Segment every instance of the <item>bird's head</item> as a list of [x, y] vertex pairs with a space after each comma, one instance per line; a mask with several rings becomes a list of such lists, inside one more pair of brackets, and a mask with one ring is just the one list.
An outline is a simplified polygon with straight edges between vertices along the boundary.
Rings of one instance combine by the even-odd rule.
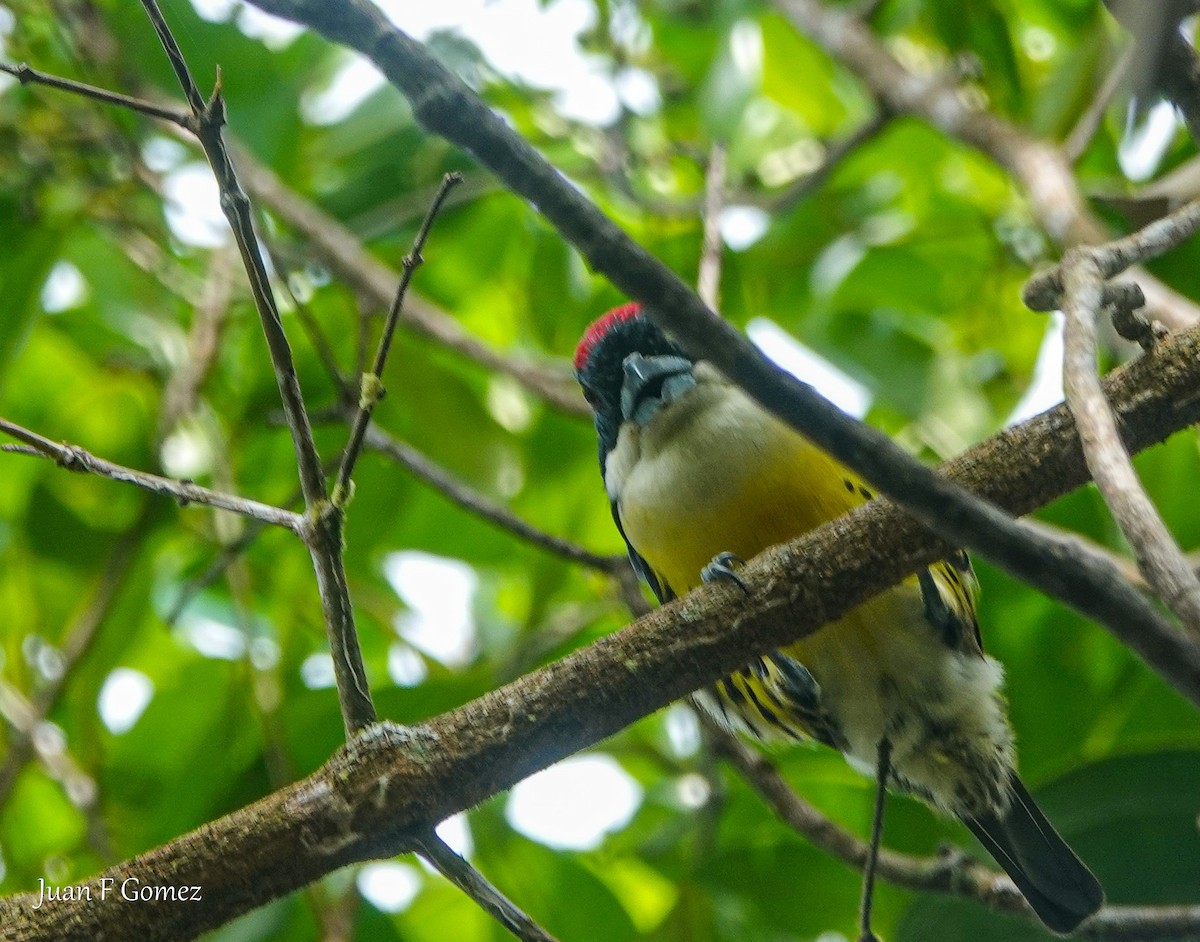
[[661, 411], [697, 385], [693, 360], [646, 316], [639, 304], [631, 303], [609, 311], [590, 325], [577, 346], [574, 359], [576, 375], [593, 410], [599, 440], [601, 465], [616, 444], [621, 426], [628, 422], [642, 428], [650, 424]]

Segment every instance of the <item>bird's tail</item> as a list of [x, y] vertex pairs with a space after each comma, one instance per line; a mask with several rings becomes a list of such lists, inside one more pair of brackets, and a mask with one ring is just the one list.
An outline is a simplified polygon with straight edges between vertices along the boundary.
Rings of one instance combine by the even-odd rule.
[[1057, 933], [1069, 933], [1104, 904], [1103, 889], [1093, 874], [1058, 834], [1035, 803], [1014, 771], [1010, 776], [1011, 802], [1004, 815], [987, 815], [964, 819], [965, 823], [1007, 873], [1046, 926]]

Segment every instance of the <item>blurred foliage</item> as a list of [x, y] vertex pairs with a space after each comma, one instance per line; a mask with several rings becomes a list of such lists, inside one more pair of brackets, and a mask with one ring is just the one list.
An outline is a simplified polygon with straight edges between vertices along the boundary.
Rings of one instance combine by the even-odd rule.
[[[577, 39], [603, 82], [627, 92], [613, 120], [600, 126], [565, 114], [559, 96], [506, 75], [462, 35], [435, 33], [430, 46], [646, 247], [691, 281], [697, 272], [704, 162], [715, 138], [728, 144], [730, 204], [756, 211], [765, 231], [725, 252], [721, 310], [737, 325], [765, 316], [864, 385], [873, 397], [868, 419], [932, 461], [997, 431], [1030, 385], [1047, 322], [1019, 305], [1019, 285], [1051, 252], [1014, 182], [986, 158], [913, 119], [892, 120], [810, 193], [795, 189], [834, 145], [874, 117], [874, 105], [859, 83], [757, 0], [572, 0], [590, 24]], [[69, 634], [118, 571], [115, 598], [47, 718], [98, 795], [92, 812], [37, 762], [26, 764], [0, 807], [0, 892], [71, 880], [172, 838], [316, 768], [342, 741], [312, 573], [304, 548], [280, 532], [262, 532], [218, 580], [189, 590], [247, 523], [9, 453], [0, 457], [0, 680], [35, 701], [61, 674]], [[0, 415], [110, 459], [281, 503], [294, 500], [296, 473], [264, 347], [242, 276], [235, 278], [220, 350], [193, 409], [172, 429], [160, 428], [164, 386], [188, 358], [188, 333], [221, 262], [172, 222], [171, 185], [200, 154], [155, 122], [79, 98], [3, 79], [0, 103]], [[442, 173], [460, 169], [468, 181], [438, 223], [414, 288], [491, 346], [563, 368], [585, 323], [620, 298], [531, 209], [497, 187], [470, 159], [419, 130], [400, 96], [383, 87], [335, 117], [313, 117], [350, 58], [308, 34], [264, 44], [241, 8], [205, 20], [182, 0], [164, 7], [202, 85], [221, 67], [233, 135], [300, 193], [351, 228], [379, 257], [397, 266]], [[603, 745], [644, 791], [635, 817], [592, 851], [551, 850], [512, 828], [502, 795], [467, 816], [476, 864], [562, 940], [828, 941], [852, 934], [860, 877], [779, 824], [745, 785], [690, 742], [682, 708], [645, 720]], [[991, 650], [1004, 662], [1025, 777], [1117, 903], [1200, 903], [1200, 728], [1191, 709], [1103, 631], [983, 565], [982, 621]], [[465, 512], [387, 460], [365, 457], [348, 521], [348, 560], [364, 649], [381, 714], [404, 723], [452, 708], [625, 622], [614, 586]], [[622, 550], [597, 478], [592, 428], [457, 354], [401, 331], [377, 420], [470, 485], [540, 527], [605, 553]], [[1061, 140], [1102, 82], [1123, 40], [1096, 0], [964, 4], [954, 0], [883, 0], [872, 25], [910, 69], [966, 71], [973, 98], [1039, 135]], [[151, 98], [179, 98], [139, 5], [121, 0], [6, 0], [0, 6], [3, 60]], [[460, 561], [475, 575], [465, 616], [475, 630], [462, 657], [435, 656], [412, 642], [413, 598], [397, 595], [386, 568], [400, 550]], [[375, 336], [379, 315], [314, 260], [302, 237], [271, 217], [264, 231], [346, 376], [361, 362], [360, 328]], [[441, 879], [417, 870], [413, 902], [389, 913], [364, 900], [351, 905], [360, 940], [497, 940], [508, 936]], [[1041, 931], [955, 899], [923, 897], [884, 885], [879, 894], [880, 930], [892, 940], [1046, 938]], [[773, 755], [804, 796], [858, 834], [868, 827], [872, 787], [826, 749], [791, 747]], [[1197, 436], [1187, 431], [1138, 460], [1145, 482], [1186, 548], [1200, 544]], [[354, 889], [353, 874], [335, 874], [310, 892], [266, 906], [211, 938], [309, 940]], [[916, 854], [970, 837], [903, 797], [890, 804], [886, 844]], [[1083, 187], [1119, 191], [1123, 107], [1117, 100], [1079, 163]], [[1043, 518], [1123, 551], [1099, 497], [1087, 488], [1044, 510]], [[291, 303], [284, 311], [308, 404], [319, 413], [339, 397]], [[132, 675], [148, 686], [149, 702], [127, 730], [100, 717], [101, 695]], [[1185, 294], [1200, 295], [1200, 257], [1191, 245], [1158, 268]], [[335, 456], [346, 429], [326, 420], [317, 431], [324, 455]], [[1192, 155], [1181, 132], [1164, 153], [1163, 172]], [[14, 739], [0, 724], [0, 766]]]

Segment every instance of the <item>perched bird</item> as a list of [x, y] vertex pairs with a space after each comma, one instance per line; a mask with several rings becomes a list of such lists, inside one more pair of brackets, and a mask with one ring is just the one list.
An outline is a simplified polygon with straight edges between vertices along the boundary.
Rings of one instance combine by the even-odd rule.
[[[961, 819], [1008, 873], [1047, 928], [1068, 933], [1103, 904], [1102, 887], [1039, 810], [1015, 772], [1014, 744], [1000, 692], [1002, 668], [982, 650], [975, 609], [976, 581], [966, 554], [959, 552], [870, 600], [814, 634], [757, 660], [697, 695], [703, 707], [725, 724], [760, 737], [813, 738], [842, 752], [852, 765]], [[851, 472], [766, 411], [706, 361], [695, 361], [655, 325], [635, 303], [609, 311], [587, 329], [574, 355], [576, 374], [594, 413], [602, 475], [615, 519], [634, 565], [662, 603], [687, 592], [714, 574], [730, 574], [730, 560], [752, 557], [772, 545], [793, 539], [871, 498], [869, 491]]]

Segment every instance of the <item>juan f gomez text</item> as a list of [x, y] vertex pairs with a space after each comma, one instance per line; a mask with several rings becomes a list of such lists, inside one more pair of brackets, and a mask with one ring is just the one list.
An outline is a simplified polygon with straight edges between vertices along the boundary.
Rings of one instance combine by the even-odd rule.
[[99, 880], [97, 885], [87, 884], [55, 886], [48, 886], [44, 879], [39, 878], [38, 900], [31, 908], [38, 910], [46, 901], [103, 901], [112, 893], [129, 902], [175, 901], [180, 902], [194, 902], [202, 900], [201, 885], [158, 885], [146, 884], [136, 877], [129, 877], [117, 882], [115, 878], [105, 877]]

